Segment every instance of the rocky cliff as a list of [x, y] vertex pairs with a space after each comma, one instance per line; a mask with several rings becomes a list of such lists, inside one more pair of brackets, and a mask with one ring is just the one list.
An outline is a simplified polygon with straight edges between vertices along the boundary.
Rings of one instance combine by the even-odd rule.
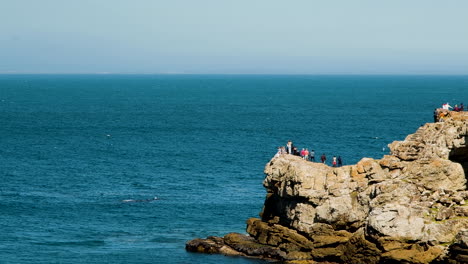
[[264, 185], [268, 193], [260, 219], [252, 218], [247, 221], [247, 235], [232, 233], [222, 238], [213, 237], [189, 241], [186, 245], [187, 250], [200, 252], [257, 257], [297, 263], [331, 262], [348, 263], [468, 263], [468, 196], [466, 175], [468, 171], [468, 113], [454, 113], [443, 122], [425, 124], [403, 141], [396, 141], [389, 145], [391, 153], [379, 160], [364, 158], [354, 165], [335, 168], [319, 163], [309, 162], [288, 154], [273, 159], [266, 165]]

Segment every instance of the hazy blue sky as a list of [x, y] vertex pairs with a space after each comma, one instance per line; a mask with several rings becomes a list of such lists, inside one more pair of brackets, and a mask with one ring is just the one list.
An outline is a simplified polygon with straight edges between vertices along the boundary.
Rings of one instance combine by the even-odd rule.
[[386, 1], [368, 0], [299, 0], [295, 1], [257, 0], [28, 0], [0, 0], [0, 73], [86, 73], [101, 72], [124, 73], [254, 73], [327, 74], [331, 73], [368, 74], [468, 74], [468, 0], [391, 0]]

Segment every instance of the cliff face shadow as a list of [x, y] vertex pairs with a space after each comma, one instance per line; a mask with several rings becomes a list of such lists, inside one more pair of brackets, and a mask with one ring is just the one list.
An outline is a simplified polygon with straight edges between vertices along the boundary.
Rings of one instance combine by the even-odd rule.
[[466, 178], [468, 171], [468, 146], [464, 146], [466, 147], [459, 148], [455, 148], [450, 151], [449, 156], [449, 160], [453, 161], [462, 165], [464, 171], [465, 177]]

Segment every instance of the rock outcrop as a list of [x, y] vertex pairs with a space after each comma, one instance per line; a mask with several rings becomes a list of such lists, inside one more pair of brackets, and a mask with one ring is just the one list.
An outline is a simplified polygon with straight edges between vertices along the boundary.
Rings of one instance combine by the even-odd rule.
[[222, 238], [195, 239], [187, 243], [187, 250], [201, 252], [258, 257], [296, 263], [334, 262], [341, 263], [468, 263], [468, 196], [466, 175], [468, 171], [468, 113], [451, 112], [451, 116], [442, 122], [426, 124], [400, 142], [396, 141], [389, 145], [391, 153], [379, 160], [364, 158], [354, 165], [335, 168], [319, 163], [309, 162], [293, 155], [282, 155], [273, 159], [266, 165], [264, 185], [267, 191], [267, 195], [260, 219], [252, 218], [247, 221], [247, 231], [249, 235], [229, 234]]

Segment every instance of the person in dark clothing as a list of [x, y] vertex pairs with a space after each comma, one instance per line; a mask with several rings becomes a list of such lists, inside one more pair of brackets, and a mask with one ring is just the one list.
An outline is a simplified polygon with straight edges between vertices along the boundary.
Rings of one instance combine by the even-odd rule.
[[437, 110], [438, 109], [434, 109], [433, 118], [434, 116], [434, 123], [438, 122], [438, 118], [439, 114]]
[[342, 164], [342, 160], [341, 156], [338, 156], [338, 160], [337, 158], [338, 162], [338, 167], [340, 167], [344, 164]]
[[297, 147], [294, 146], [294, 144], [291, 144], [292, 153], [290, 154], [294, 155], [298, 155], [295, 153], [298, 152]]
[[297, 147], [294, 147], [293, 150], [293, 155], [298, 156], [300, 156], [300, 153], [297, 149]]
[[312, 149], [309, 155], [310, 155], [310, 160], [315, 162], [315, 151]]
[[460, 103], [460, 111], [464, 111], [464, 107], [463, 103]]
[[325, 164], [326, 162], [326, 158], [325, 154], [322, 154], [321, 158], [321, 162]]

